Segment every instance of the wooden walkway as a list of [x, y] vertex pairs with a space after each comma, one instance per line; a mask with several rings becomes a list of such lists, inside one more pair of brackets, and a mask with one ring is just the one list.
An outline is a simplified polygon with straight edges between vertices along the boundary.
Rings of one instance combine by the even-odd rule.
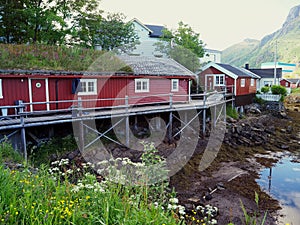
[[44, 114], [42, 113], [37, 114], [28, 112], [20, 113], [17, 117], [5, 119], [3, 116], [0, 122], [0, 131], [14, 129], [16, 129], [39, 126], [59, 124], [85, 120], [104, 119], [115, 117], [119, 117], [139, 115], [160, 113], [167, 112], [182, 111], [195, 109], [199, 110], [203, 109], [207, 109], [214, 106], [226, 103], [226, 100], [222, 99], [216, 99], [213, 98], [205, 100], [193, 100], [189, 102], [183, 103], [179, 103], [156, 105], [130, 106], [128, 107], [124, 106], [120, 106], [116, 108], [110, 109], [107, 108], [98, 110], [87, 109], [82, 111], [82, 115], [78, 115], [78, 113], [75, 113], [70, 110], [68, 112], [62, 113], [54, 112], [50, 111]]

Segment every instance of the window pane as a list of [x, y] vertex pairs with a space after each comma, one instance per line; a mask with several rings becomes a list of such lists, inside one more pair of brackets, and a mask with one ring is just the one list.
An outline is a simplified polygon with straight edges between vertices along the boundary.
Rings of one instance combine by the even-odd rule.
[[146, 91], [148, 88], [147, 81], [143, 81], [143, 88], [142, 89]]
[[141, 81], [137, 81], [136, 84], [136, 90], [141, 90]]
[[81, 82], [81, 90], [82, 92], [86, 92], [87, 91], [86, 82]]
[[219, 76], [216, 76], [216, 84], [219, 85]]
[[88, 82], [88, 92], [94, 92], [94, 83], [92, 82]]
[[220, 84], [223, 85], [224, 83], [224, 77], [222, 76], [220, 76]]

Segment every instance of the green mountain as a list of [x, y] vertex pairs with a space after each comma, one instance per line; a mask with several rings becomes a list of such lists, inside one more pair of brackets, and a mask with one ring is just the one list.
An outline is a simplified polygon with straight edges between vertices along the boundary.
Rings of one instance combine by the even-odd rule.
[[243, 66], [247, 63], [249, 63], [250, 67], [260, 67], [261, 63], [270, 61], [274, 61], [276, 45], [277, 40], [277, 61], [280, 61], [288, 63], [297, 63], [297, 69], [296, 73], [300, 75], [300, 67], [299, 69], [300, 61], [300, 5], [299, 5], [292, 8], [286, 20], [281, 29], [271, 34], [266, 36], [260, 41], [251, 40], [247, 39], [243, 42], [230, 47], [226, 49], [222, 52], [222, 62], [238, 66]]

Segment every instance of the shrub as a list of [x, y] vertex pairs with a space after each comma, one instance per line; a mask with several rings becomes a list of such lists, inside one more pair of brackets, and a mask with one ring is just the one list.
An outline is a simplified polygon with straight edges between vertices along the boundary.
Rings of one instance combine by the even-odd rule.
[[14, 150], [11, 144], [6, 140], [4, 140], [0, 145], [0, 162], [5, 161], [22, 162], [23, 158], [18, 152]]
[[280, 85], [273, 85], [271, 88], [272, 95], [273, 94], [279, 94], [283, 96], [284, 96], [288, 93], [287, 92], [286, 88]]
[[261, 88], [261, 92], [264, 93], [268, 93], [270, 91], [270, 87], [266, 86], [265, 86]]

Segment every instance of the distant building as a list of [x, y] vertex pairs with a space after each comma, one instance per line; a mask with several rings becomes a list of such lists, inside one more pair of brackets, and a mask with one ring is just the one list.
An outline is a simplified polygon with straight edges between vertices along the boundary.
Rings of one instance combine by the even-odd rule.
[[[163, 34], [163, 29], [165, 29], [165, 27], [161, 25], [152, 25], [144, 24], [140, 21], [135, 18], [131, 21], [134, 25], [136, 34], [138, 35], [140, 44], [137, 45], [135, 50], [133, 50], [129, 55], [144, 56], [166, 57], [166, 55], [165, 54], [161, 52], [156, 50], [156, 46], [155, 44], [159, 42]], [[204, 57], [203, 57], [199, 59], [201, 64], [204, 63], [212, 62], [219, 63], [221, 62], [221, 51], [209, 49], [204, 49], [205, 51]]]
[[247, 64], [245, 68], [261, 77], [258, 81], [257, 86], [257, 90], [260, 91], [262, 87], [267, 86], [271, 86], [274, 84], [274, 80], [276, 79], [276, 83], [279, 84], [279, 80], [282, 78], [282, 68], [276, 68], [276, 78], [275, 76], [274, 69], [254, 69], [256, 68], [251, 69], [250, 70]]
[[137, 19], [136, 18], [132, 20], [133, 25], [134, 23], [135, 31], [139, 38], [139, 42], [141, 43], [137, 45], [135, 50], [134, 50], [130, 53], [131, 55], [144, 56], [151, 56], [162, 57], [165, 55], [164, 54], [156, 50], [155, 42], [156, 43], [158, 43], [162, 35], [162, 31], [164, 28], [164, 26], [158, 25], [148, 25], [144, 24]]
[[[296, 68], [296, 64], [280, 62], [276, 62], [276, 68], [281, 68], [282, 70], [282, 76], [284, 77], [286, 75], [290, 74], [294, 72]], [[274, 69], [275, 67], [275, 62], [265, 62], [267, 63], [262, 63], [261, 65], [261, 69]]]
[[217, 63], [221, 63], [221, 51], [210, 49], [204, 49], [205, 51], [204, 57], [200, 58], [200, 62], [201, 64], [206, 63], [212, 62]]

